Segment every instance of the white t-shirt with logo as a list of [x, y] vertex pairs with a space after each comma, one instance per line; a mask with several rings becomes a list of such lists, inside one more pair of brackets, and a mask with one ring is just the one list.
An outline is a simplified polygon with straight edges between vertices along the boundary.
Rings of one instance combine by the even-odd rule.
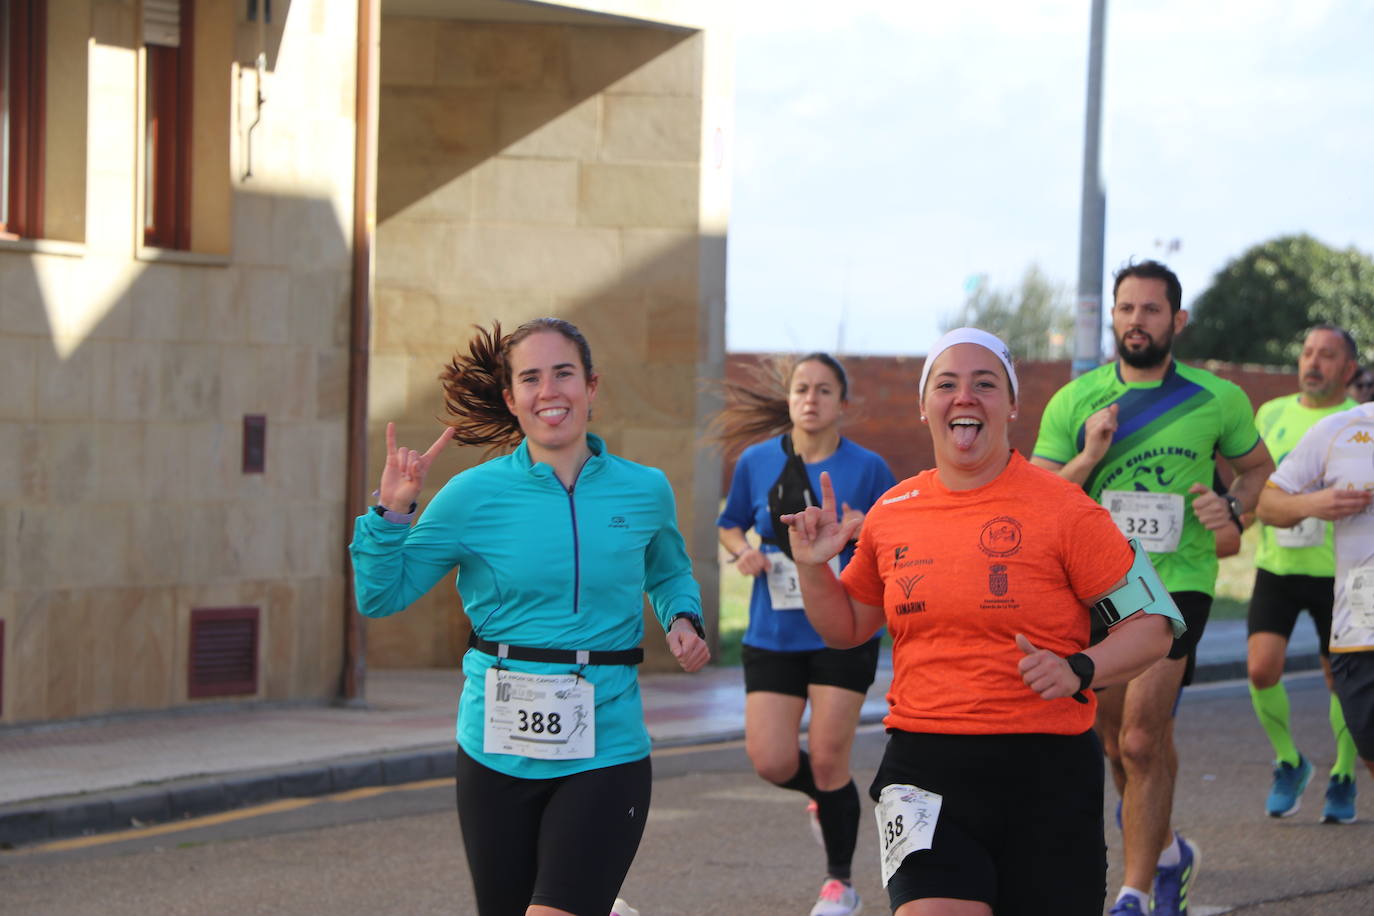
[[[1374, 403], [1367, 403], [1325, 418], [1312, 427], [1280, 464], [1268, 482], [1289, 493], [1309, 493], [1332, 487], [1374, 491]], [[1335, 653], [1374, 650], [1374, 503], [1357, 514], [1334, 522], [1335, 562], [1335, 588], [1330, 650]]]

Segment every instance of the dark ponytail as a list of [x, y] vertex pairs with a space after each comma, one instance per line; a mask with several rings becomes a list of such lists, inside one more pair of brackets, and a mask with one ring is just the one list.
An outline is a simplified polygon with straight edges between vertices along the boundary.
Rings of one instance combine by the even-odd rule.
[[524, 437], [516, 417], [507, 408], [504, 393], [512, 383], [509, 355], [513, 347], [536, 332], [551, 331], [561, 334], [577, 347], [587, 380], [594, 376], [590, 348], [583, 334], [571, 323], [561, 319], [547, 317], [524, 322], [513, 333], [502, 336], [500, 322], [493, 322], [490, 330], [477, 326], [466, 353], [457, 353], [439, 376], [444, 390], [446, 410], [452, 418], [445, 422], [454, 429], [453, 439], [461, 444], [486, 446], [490, 452], [515, 447]]

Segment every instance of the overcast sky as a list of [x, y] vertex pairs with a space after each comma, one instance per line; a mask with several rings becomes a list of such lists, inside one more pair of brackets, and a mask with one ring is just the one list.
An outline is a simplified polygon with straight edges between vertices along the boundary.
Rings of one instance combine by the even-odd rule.
[[[987, 0], [975, 3], [880, 0], [751, 0], [740, 4], [736, 54], [736, 156], [729, 246], [727, 344], [730, 351], [836, 349], [851, 353], [924, 354], [942, 318], [960, 308], [969, 278], [982, 274], [993, 287], [1012, 288], [1032, 263], [1073, 292], [1076, 288], [1090, 2], [1086, 0]], [[1106, 270], [1131, 258], [1162, 257], [1181, 275], [1186, 307], [1223, 265], [1251, 245], [1282, 233], [1307, 232], [1332, 245], [1374, 250], [1374, 5], [1363, 0], [1108, 0], [1103, 117], [1103, 169], [1107, 195]], [[1157, 245], [1180, 240], [1174, 253]]]

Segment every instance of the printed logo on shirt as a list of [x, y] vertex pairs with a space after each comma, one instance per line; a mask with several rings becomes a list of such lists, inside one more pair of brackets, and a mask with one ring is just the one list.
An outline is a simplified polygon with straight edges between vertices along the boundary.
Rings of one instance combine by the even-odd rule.
[[924, 574], [911, 576], [897, 577], [897, 581], [903, 592], [905, 597], [909, 599], [916, 584], [924, 578]]
[[1009, 583], [1007, 572], [1007, 566], [999, 564], [994, 564], [989, 567], [988, 584], [989, 591], [995, 596], [1001, 597], [1007, 594]]
[[910, 602], [900, 603], [895, 606], [896, 613], [900, 616], [923, 612], [927, 609], [924, 601]]
[[1018, 520], [1008, 516], [999, 516], [985, 523], [979, 536], [979, 547], [987, 555], [999, 558], [1010, 557], [1020, 551], [1022, 540], [1022, 527]]
[[616, 515], [618, 516], [612, 516], [608, 528], [628, 529], [629, 525], [625, 517]]
[[1347, 444], [1352, 443], [1368, 444], [1374, 441], [1369, 433], [1362, 431], [1357, 431], [1347, 440]]
[[919, 489], [913, 489], [904, 494], [884, 499], [883, 502], [884, 505], [900, 502], [919, 495]]
[[904, 569], [919, 566], [928, 566], [933, 564], [933, 558], [922, 558], [908, 559], [907, 555], [909, 551], [909, 546], [902, 546], [894, 549], [894, 556], [893, 569]]

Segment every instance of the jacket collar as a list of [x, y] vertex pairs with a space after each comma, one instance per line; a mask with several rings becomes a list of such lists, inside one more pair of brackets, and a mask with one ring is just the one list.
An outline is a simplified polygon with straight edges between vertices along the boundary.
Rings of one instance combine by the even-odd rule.
[[[512, 455], [517, 466], [534, 477], [549, 478], [554, 477], [553, 467], [543, 462], [533, 462], [528, 447], [528, 441], [523, 439]], [[608, 453], [603, 439], [597, 435], [589, 432], [585, 435], [590, 454], [578, 475], [579, 480], [589, 473], [594, 473], [602, 466]]]

